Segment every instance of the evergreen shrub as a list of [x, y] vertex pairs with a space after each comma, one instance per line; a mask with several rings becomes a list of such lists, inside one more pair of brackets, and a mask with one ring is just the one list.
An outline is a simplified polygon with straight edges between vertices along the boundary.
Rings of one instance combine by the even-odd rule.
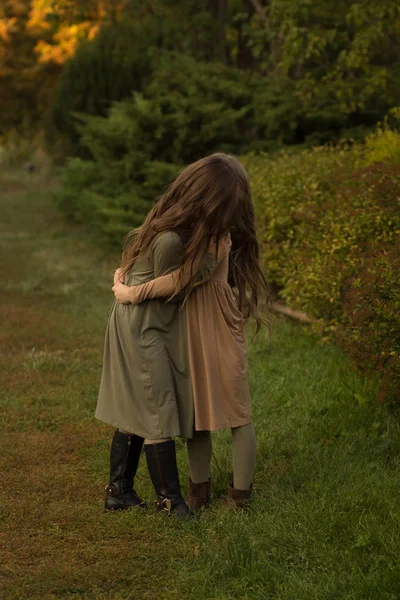
[[79, 130], [76, 125], [75, 113], [79, 112], [96, 116], [106, 116], [112, 103], [130, 96], [132, 91], [139, 90], [151, 76], [151, 64], [149, 48], [149, 39], [144, 36], [135, 24], [128, 19], [127, 21], [104, 25], [93, 40], [82, 43], [75, 54], [65, 65], [57, 81], [45, 118], [45, 133], [48, 150], [55, 161], [63, 162], [66, 156], [81, 154], [85, 155], [85, 149], [80, 143]]
[[105, 117], [74, 113], [80, 144], [87, 156], [70, 158], [62, 172], [62, 189], [55, 195], [60, 207], [70, 216], [103, 232], [114, 241], [119, 243], [123, 234], [142, 221], [156, 197], [160, 194], [170, 178], [186, 164], [217, 150], [231, 152], [246, 151], [253, 132], [246, 124], [245, 116], [251, 109], [251, 92], [242, 72], [216, 63], [198, 63], [192, 58], [169, 53], [158, 53], [153, 59], [153, 77], [143, 93], [136, 92], [129, 98], [113, 104]]

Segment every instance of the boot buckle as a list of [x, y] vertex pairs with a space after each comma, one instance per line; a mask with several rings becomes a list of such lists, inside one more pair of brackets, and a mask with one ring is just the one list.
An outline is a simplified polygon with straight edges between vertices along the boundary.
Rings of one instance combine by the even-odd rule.
[[119, 495], [119, 492], [117, 488], [116, 487], [109, 484], [108, 483], [105, 487], [106, 494], [112, 497], [115, 497]]
[[156, 506], [159, 511], [164, 511], [168, 513], [168, 516], [171, 512], [172, 508], [172, 503], [170, 499], [166, 498], [162, 499], [164, 500], [160, 500], [156, 501]]

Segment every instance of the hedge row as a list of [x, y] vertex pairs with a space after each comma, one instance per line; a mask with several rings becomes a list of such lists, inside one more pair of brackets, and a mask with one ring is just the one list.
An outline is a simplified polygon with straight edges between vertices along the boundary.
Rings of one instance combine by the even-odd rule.
[[[382, 130], [369, 139], [365, 147], [318, 148], [293, 155], [282, 154], [274, 159], [256, 157], [244, 159], [252, 181], [263, 264], [267, 277], [279, 287], [281, 295], [290, 306], [304, 310], [316, 319], [314, 329], [327, 339], [336, 339], [363, 372], [380, 372], [381, 380], [379, 400], [400, 400], [400, 162], [393, 160], [400, 148], [400, 135], [393, 131]], [[378, 150], [383, 160], [373, 163]], [[388, 141], [385, 155], [385, 139]]]

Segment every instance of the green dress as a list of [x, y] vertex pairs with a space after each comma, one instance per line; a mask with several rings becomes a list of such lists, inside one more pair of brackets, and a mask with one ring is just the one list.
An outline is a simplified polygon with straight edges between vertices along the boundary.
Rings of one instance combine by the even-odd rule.
[[[180, 307], [182, 295], [168, 303], [165, 299], [152, 299], [137, 305], [121, 304], [115, 300], [110, 311], [105, 338], [102, 374], [95, 417], [115, 427], [148, 439], [156, 439], [178, 436], [189, 438], [193, 437], [194, 421], [193, 391], [190, 376], [185, 309]], [[180, 235], [172, 230], [158, 234], [149, 250], [137, 259], [132, 270], [124, 280], [127, 285], [138, 285], [175, 270], [182, 264], [184, 250]], [[209, 277], [218, 264], [215, 255], [208, 254], [201, 272], [201, 278]]]

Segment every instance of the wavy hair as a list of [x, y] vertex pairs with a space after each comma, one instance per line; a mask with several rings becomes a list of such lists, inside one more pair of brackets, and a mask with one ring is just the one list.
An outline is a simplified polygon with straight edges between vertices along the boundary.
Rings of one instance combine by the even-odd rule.
[[253, 316], [256, 322], [256, 335], [262, 324], [269, 326], [270, 320], [268, 308], [270, 302], [267, 282], [259, 264], [259, 248], [256, 236], [254, 220], [254, 211], [249, 180], [246, 170], [234, 156], [222, 153], [215, 153], [199, 160], [186, 167], [169, 186], [150, 211], [142, 225], [130, 231], [125, 238], [121, 266], [123, 275], [131, 270], [138, 256], [148, 249], [157, 234], [169, 230], [175, 230], [180, 236], [184, 246], [184, 258], [178, 277], [175, 293], [179, 292], [184, 272], [190, 272], [189, 282], [185, 288], [185, 301], [193, 288], [193, 280], [196, 274], [194, 265], [200, 265], [207, 252], [211, 239], [218, 240], [229, 231], [231, 235], [232, 243], [229, 268], [229, 283], [238, 290], [239, 308], [245, 317]]

